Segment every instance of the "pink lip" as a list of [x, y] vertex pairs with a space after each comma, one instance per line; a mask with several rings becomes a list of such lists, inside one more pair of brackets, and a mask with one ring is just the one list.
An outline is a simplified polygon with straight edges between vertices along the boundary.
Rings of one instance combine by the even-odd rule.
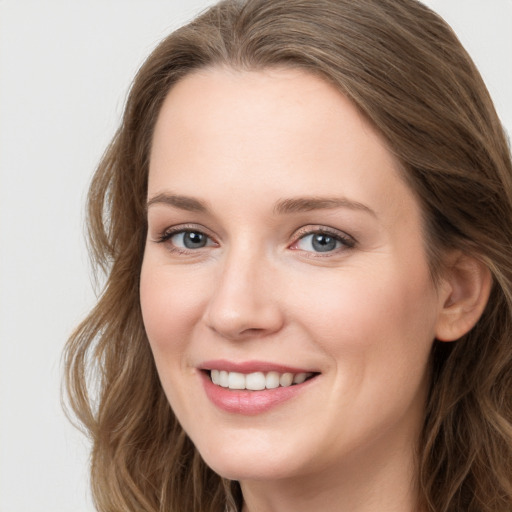
[[279, 373], [316, 373], [316, 371], [311, 369], [304, 369], [262, 361], [256, 361], [235, 362], [221, 359], [217, 360], [206, 361], [199, 365], [199, 369], [204, 370], [208, 370], [215, 369], [232, 372], [238, 372], [246, 374], [256, 372], [266, 372], [275, 371]]
[[[257, 415], [268, 411], [298, 396], [310, 386], [317, 379], [314, 377], [302, 383], [286, 387], [280, 387], [273, 389], [257, 391], [241, 390], [231, 390], [214, 384], [206, 371], [199, 371], [207, 397], [216, 407], [227, 412], [245, 415]], [[231, 363], [227, 361], [211, 361], [201, 365], [202, 370], [213, 368], [228, 371], [237, 371], [243, 373], [250, 373], [256, 371], [276, 371], [280, 373], [301, 373], [306, 371], [268, 363], [257, 362], [237, 363]]]

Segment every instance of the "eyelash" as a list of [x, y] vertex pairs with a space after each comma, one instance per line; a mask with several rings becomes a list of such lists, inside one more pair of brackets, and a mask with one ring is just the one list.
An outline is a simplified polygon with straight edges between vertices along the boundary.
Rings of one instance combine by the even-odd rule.
[[[357, 243], [354, 238], [342, 232], [325, 227], [318, 226], [317, 228], [311, 227], [305, 227], [298, 230], [294, 235], [294, 242], [287, 247], [292, 250], [296, 250], [304, 252], [310, 257], [317, 258], [333, 256], [341, 251], [349, 250], [355, 247]], [[323, 235], [332, 238], [342, 246], [332, 250], [323, 252], [319, 251], [308, 251], [295, 247], [308, 236]], [[216, 241], [205, 232], [204, 228], [190, 225], [182, 225], [171, 228], [168, 228], [159, 235], [155, 242], [160, 243], [168, 243], [172, 237], [178, 234], [195, 233], [206, 236], [213, 244], [218, 245]], [[195, 249], [178, 247], [172, 244], [168, 244], [168, 249], [174, 253], [188, 255], [208, 246], [208, 245]]]
[[[212, 237], [205, 232], [204, 228], [191, 225], [182, 225], [170, 228], [163, 231], [158, 237], [155, 241], [158, 243], [165, 243], [169, 242], [172, 237], [178, 234], [184, 233], [195, 233], [203, 235], [207, 237], [207, 239], [213, 241]], [[193, 252], [197, 252], [197, 249], [190, 249], [178, 247], [174, 245], [169, 243], [168, 246], [168, 250], [174, 253], [187, 255]]]
[[[288, 247], [292, 250], [301, 250], [309, 256], [306, 257], [319, 258], [323, 258], [338, 255], [340, 251], [344, 251], [355, 248], [357, 242], [354, 238], [340, 231], [321, 226], [315, 227], [309, 226], [299, 229], [294, 235], [295, 241]], [[304, 240], [309, 236], [314, 236], [317, 235], [323, 235], [333, 239], [341, 245], [333, 250], [323, 252], [319, 251], [308, 251], [296, 247], [300, 242]]]

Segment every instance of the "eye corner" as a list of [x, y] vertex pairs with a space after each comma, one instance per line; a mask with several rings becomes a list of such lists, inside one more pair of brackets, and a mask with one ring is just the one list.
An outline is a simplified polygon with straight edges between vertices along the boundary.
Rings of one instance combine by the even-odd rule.
[[219, 247], [219, 243], [214, 238], [206, 229], [200, 226], [192, 225], [178, 225], [176, 226], [171, 226], [161, 230], [152, 237], [153, 242], [159, 244], [163, 244], [171, 253], [175, 253], [181, 255], [191, 255], [198, 252], [203, 249]]
[[339, 230], [322, 226], [307, 226], [296, 232], [294, 236], [294, 240], [288, 247], [290, 250], [308, 253], [308, 257], [326, 257], [338, 255], [347, 251], [355, 247], [357, 242], [353, 237]]

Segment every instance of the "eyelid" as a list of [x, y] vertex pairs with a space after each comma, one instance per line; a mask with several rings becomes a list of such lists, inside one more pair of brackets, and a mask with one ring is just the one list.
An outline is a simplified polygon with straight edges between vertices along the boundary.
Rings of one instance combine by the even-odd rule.
[[[185, 232], [195, 232], [203, 234], [217, 246], [219, 245], [215, 238], [206, 227], [198, 224], [181, 224], [167, 227], [159, 232], [153, 241], [156, 243], [163, 243], [169, 242], [170, 239], [177, 234]], [[201, 249], [185, 249], [173, 246], [169, 248], [181, 252], [196, 252]], [[204, 247], [212, 247], [212, 245], [208, 245]]]
[[[326, 226], [318, 225], [308, 225], [300, 228], [293, 233], [293, 241], [289, 246], [290, 249], [304, 252], [315, 255], [310, 257], [326, 257], [335, 255], [342, 251], [354, 248], [358, 241], [352, 236], [343, 231]], [[325, 234], [334, 237], [342, 243], [343, 247], [335, 250], [322, 253], [321, 252], [307, 251], [295, 247], [299, 241], [306, 237], [315, 234]]]
[[[352, 248], [357, 244], [357, 240], [352, 236], [345, 232], [334, 228], [322, 225], [306, 225], [296, 230], [292, 236], [293, 242], [287, 246], [290, 249], [308, 253], [309, 257], [325, 257], [332, 256]], [[199, 224], [192, 224], [188, 223], [169, 226], [159, 232], [152, 242], [165, 244], [175, 235], [184, 232], [190, 231], [202, 233], [213, 243], [201, 248], [193, 249], [186, 249], [169, 244], [169, 250], [182, 253], [192, 253], [208, 247], [219, 246], [219, 242], [216, 239], [206, 227]], [[301, 239], [314, 234], [325, 234], [335, 238], [344, 246], [324, 253], [313, 251], [308, 251], [295, 247]]]

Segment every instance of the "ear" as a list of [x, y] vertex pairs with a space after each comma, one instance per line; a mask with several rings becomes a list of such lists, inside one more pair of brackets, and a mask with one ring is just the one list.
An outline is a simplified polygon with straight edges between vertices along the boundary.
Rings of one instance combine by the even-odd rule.
[[436, 338], [441, 341], [455, 341], [471, 330], [482, 314], [488, 301], [492, 285], [492, 276], [487, 266], [476, 258], [458, 252], [449, 256], [439, 291], [441, 309], [436, 326]]

